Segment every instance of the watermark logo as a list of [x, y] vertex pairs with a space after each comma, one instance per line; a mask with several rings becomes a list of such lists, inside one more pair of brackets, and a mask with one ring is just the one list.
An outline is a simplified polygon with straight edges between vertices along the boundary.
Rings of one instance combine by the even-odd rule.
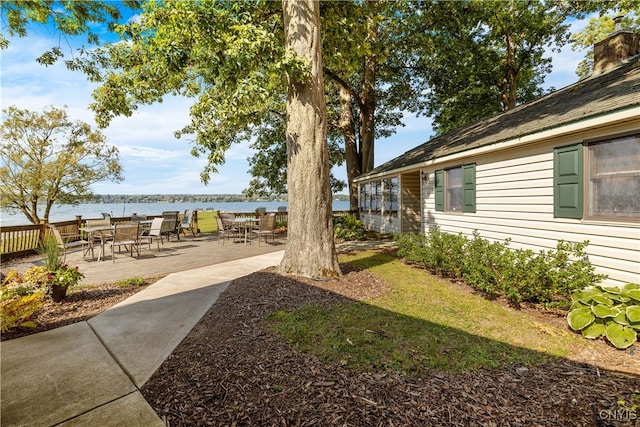
[[636, 409], [621, 408], [623, 409], [612, 409], [600, 410], [598, 414], [600, 420], [615, 421], [632, 421], [637, 420], [639, 415]]

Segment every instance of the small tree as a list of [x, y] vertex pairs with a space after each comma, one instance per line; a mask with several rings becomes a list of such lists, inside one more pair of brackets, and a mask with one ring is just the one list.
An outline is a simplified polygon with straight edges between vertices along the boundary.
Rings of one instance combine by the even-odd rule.
[[117, 148], [106, 145], [106, 137], [98, 131], [93, 131], [89, 125], [80, 121], [72, 122], [68, 119], [66, 108], [48, 107], [41, 113], [24, 110], [11, 106], [3, 111], [3, 119], [0, 128], [1, 145], [0, 158], [0, 207], [21, 211], [32, 224], [39, 224], [41, 220], [48, 221], [50, 210], [55, 202], [66, 204], [76, 204], [91, 197], [90, 184], [108, 179], [115, 181], [122, 180]]

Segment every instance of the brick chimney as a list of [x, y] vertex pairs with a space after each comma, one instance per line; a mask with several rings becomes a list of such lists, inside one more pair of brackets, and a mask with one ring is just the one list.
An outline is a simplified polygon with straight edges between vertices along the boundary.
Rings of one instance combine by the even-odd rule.
[[616, 26], [616, 30], [605, 39], [595, 44], [593, 50], [594, 58], [594, 62], [593, 74], [596, 75], [604, 72], [614, 67], [628, 58], [640, 53], [640, 34], [627, 30], [622, 30], [620, 24], [623, 16], [619, 16], [614, 19]]

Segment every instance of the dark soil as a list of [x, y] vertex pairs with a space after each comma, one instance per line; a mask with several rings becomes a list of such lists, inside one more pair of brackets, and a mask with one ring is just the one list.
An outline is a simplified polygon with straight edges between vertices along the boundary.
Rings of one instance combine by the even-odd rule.
[[[618, 408], [617, 400], [639, 403], [633, 393], [640, 389], [640, 376], [616, 373], [585, 364], [559, 359], [533, 366], [505, 366], [501, 369], [482, 369], [460, 374], [434, 371], [425, 379], [405, 377], [395, 372], [380, 374], [359, 373], [297, 351], [269, 330], [266, 316], [274, 310], [299, 307], [308, 304], [338, 304], [377, 295], [385, 289], [385, 284], [368, 273], [343, 266], [347, 274], [337, 280], [321, 281], [280, 276], [266, 270], [235, 280], [142, 389], [144, 397], [167, 424], [173, 426], [552, 426], [635, 425], [628, 419], [640, 418], [640, 410], [611, 412]], [[610, 357], [614, 369], [617, 358], [603, 343], [602, 351], [594, 356], [600, 359]], [[631, 357], [632, 363], [640, 363], [637, 358]]]

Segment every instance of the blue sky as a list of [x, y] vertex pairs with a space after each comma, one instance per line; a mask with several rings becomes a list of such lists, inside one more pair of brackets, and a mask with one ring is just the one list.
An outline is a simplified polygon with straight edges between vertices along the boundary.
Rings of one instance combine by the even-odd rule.
[[[107, 181], [95, 184], [91, 187], [96, 194], [240, 194], [250, 180], [247, 158], [253, 155], [248, 143], [236, 144], [226, 154], [226, 163], [219, 167], [219, 174], [213, 175], [207, 187], [199, 179], [207, 159], [190, 156], [191, 144], [187, 139], [175, 139], [173, 132], [188, 123], [190, 100], [181, 98], [166, 98], [165, 102], [149, 106], [142, 106], [130, 117], [119, 117], [113, 120], [109, 127], [101, 130], [108, 138], [108, 143], [119, 149], [125, 180], [119, 183]], [[0, 51], [0, 105], [3, 109], [11, 105], [38, 112], [51, 105], [60, 108], [66, 105], [70, 119], [83, 121], [97, 128], [88, 105], [92, 102], [91, 93], [95, 85], [88, 82], [82, 73], [69, 71], [62, 63], [47, 67], [39, 65], [34, 59], [58, 42], [59, 36], [45, 27], [36, 27], [24, 38], [12, 38], [8, 49]], [[375, 165], [381, 164], [428, 140], [432, 134], [431, 121], [424, 117], [417, 118], [411, 114], [404, 116], [404, 125], [392, 137], [376, 140]], [[585, 52], [573, 52], [570, 47], [566, 47], [559, 53], [548, 52], [553, 61], [553, 72], [546, 78], [545, 87], [561, 88], [577, 81], [575, 70]], [[85, 38], [60, 40], [65, 55], [72, 54], [68, 44], [82, 43]], [[334, 175], [346, 181], [346, 169], [342, 166], [333, 170]], [[587, 21], [575, 21], [572, 25], [574, 31], [581, 29]]]

